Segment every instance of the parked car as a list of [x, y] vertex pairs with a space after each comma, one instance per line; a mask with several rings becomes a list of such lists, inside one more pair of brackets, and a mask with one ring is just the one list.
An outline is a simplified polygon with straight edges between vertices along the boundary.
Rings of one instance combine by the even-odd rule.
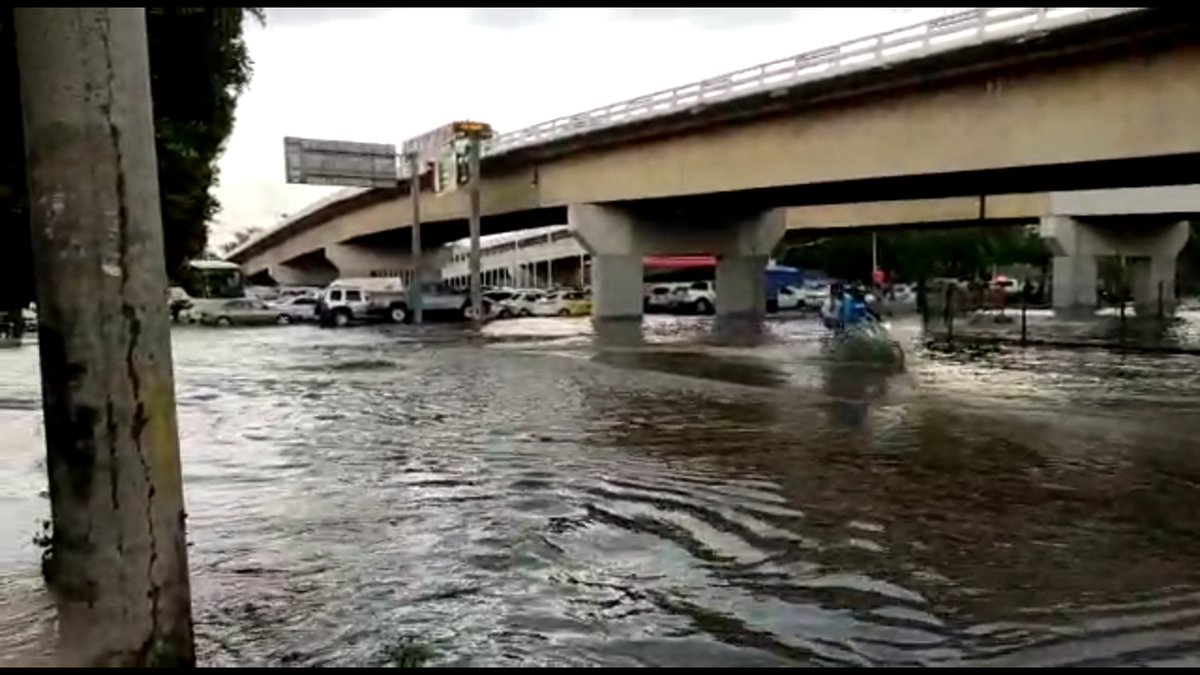
[[828, 299], [831, 291], [831, 283], [822, 281], [820, 282], [806, 283], [800, 290], [800, 297], [803, 307], [809, 309], [820, 309]]
[[802, 307], [802, 295], [801, 290], [789, 285], [785, 285], [779, 289], [777, 296], [777, 306], [778, 310], [794, 310]]
[[524, 317], [532, 316], [536, 303], [545, 296], [545, 292], [540, 290], [533, 290], [519, 291], [509, 298], [499, 302], [493, 314], [499, 318]]
[[895, 304], [908, 306], [907, 305], [916, 305], [916, 291], [910, 284], [898, 283], [891, 286], [891, 296], [890, 301]]
[[676, 288], [671, 295], [670, 307], [672, 311], [702, 314], [710, 314], [715, 311], [716, 303], [715, 283], [711, 281], [697, 281], [684, 286]]
[[536, 316], [582, 316], [591, 314], [591, 300], [582, 291], [574, 290], [566, 290], [562, 291], [552, 291], [533, 303], [532, 313]]
[[489, 288], [482, 291], [482, 296], [490, 311], [487, 315], [490, 318], [508, 318], [513, 316], [511, 309], [505, 308], [505, 303], [513, 298], [521, 292], [517, 290], [505, 288]]
[[168, 306], [172, 320], [178, 322], [187, 318], [186, 313], [193, 305], [192, 300], [184, 288], [177, 286], [170, 286], [168, 289]]
[[672, 291], [688, 284], [672, 283], [659, 283], [648, 286], [645, 291], [643, 307], [646, 313], [663, 312], [671, 311], [672, 301]]
[[292, 322], [288, 314], [261, 301], [249, 298], [239, 298], [204, 304], [196, 313], [196, 319], [200, 324], [221, 326], [240, 325], [259, 325], [276, 324], [285, 325]]
[[318, 299], [314, 297], [294, 295], [287, 299], [273, 304], [272, 306], [287, 315], [291, 320], [296, 322], [311, 321], [317, 320], [317, 309]]

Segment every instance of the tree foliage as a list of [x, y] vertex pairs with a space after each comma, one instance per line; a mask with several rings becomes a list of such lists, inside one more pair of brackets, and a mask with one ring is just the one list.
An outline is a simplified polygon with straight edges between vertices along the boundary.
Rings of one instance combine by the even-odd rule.
[[[950, 276], [960, 278], [980, 278], [989, 276], [993, 265], [1029, 264], [1039, 268], [1047, 266], [1050, 260], [1050, 252], [1033, 228], [980, 226], [976, 227], [879, 232], [877, 236], [877, 248], [880, 267], [904, 279], [913, 280], [923, 277]], [[800, 247], [792, 248], [783, 257], [784, 263], [810, 269], [818, 269], [838, 278], [867, 281], [871, 272], [871, 233], [857, 232], [852, 234], [830, 236]]]
[[[147, 8], [147, 26], [160, 194], [167, 269], [173, 276], [187, 260], [202, 253], [207, 243], [207, 225], [220, 206], [209, 190], [218, 182], [216, 162], [233, 127], [236, 101], [249, 83], [253, 68], [243, 37], [243, 21], [247, 13], [263, 22], [261, 8]], [[0, 88], [11, 93], [0, 104], [0, 117], [7, 131], [0, 131], [0, 281], [0, 306], [22, 306], [32, 298], [28, 212], [20, 102], [11, 9], [0, 10]]]
[[220, 250], [221, 254], [226, 255], [253, 237], [261, 233], [261, 228], [250, 227], [239, 230], [234, 234], [233, 239], [220, 246]]

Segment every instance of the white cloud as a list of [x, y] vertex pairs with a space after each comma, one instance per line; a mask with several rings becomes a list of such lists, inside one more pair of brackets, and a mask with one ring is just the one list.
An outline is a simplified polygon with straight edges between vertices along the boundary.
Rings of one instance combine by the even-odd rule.
[[284, 183], [283, 136], [397, 143], [456, 118], [484, 119], [502, 132], [804, 51], [924, 20], [946, 10], [829, 9], [825, 10], [735, 9], [348, 9], [269, 9], [266, 27], [247, 21], [246, 38], [256, 68], [251, 85], [238, 103], [236, 126], [221, 161], [221, 183], [214, 191], [224, 207], [212, 226], [211, 239], [218, 245], [242, 227], [271, 227], [282, 217], [338, 189]]

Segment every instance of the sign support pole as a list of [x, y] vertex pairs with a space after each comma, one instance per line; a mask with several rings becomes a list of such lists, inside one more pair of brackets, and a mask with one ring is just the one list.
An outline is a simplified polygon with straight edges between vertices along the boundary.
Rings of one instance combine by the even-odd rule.
[[472, 319], [476, 326], [483, 320], [481, 278], [481, 252], [480, 247], [481, 225], [481, 183], [480, 179], [481, 149], [481, 137], [479, 133], [472, 133], [469, 137], [469, 221], [470, 251], [469, 266]]
[[424, 277], [424, 260], [421, 237], [420, 194], [420, 156], [418, 152], [408, 152], [407, 159], [409, 164], [410, 182], [410, 199], [412, 203], [411, 247], [414, 271], [412, 282], [408, 284], [408, 300], [414, 324], [419, 325], [423, 323], [423, 300], [422, 296]]

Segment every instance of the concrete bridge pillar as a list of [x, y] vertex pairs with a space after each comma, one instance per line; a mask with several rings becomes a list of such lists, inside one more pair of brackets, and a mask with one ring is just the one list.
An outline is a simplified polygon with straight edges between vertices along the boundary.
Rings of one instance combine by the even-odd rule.
[[1178, 221], [1158, 226], [1142, 237], [1135, 258], [1128, 262], [1129, 280], [1136, 314], [1140, 316], [1159, 316], [1160, 310], [1163, 316], [1173, 316], [1177, 305], [1176, 290], [1176, 274], [1177, 260], [1188, 240], [1190, 233], [1190, 224], [1186, 221]]
[[786, 232], [785, 210], [777, 209], [735, 219], [722, 226], [729, 241], [711, 251], [717, 254], [718, 262], [716, 272], [716, 308], [718, 319], [726, 324], [748, 322], [752, 325], [762, 321], [766, 313], [766, 269], [770, 254]]
[[1126, 262], [1126, 278], [1134, 298], [1134, 312], [1140, 316], [1158, 316], [1160, 307], [1164, 316], [1172, 316], [1176, 307], [1175, 284], [1176, 259], [1188, 240], [1190, 230], [1188, 222], [1175, 220], [1169, 216], [1154, 217], [1149, 215], [1111, 216], [1090, 219], [1086, 222], [1067, 216], [1044, 216], [1040, 222], [1041, 233], [1054, 255], [1052, 297], [1055, 313], [1073, 315], [1091, 315], [1096, 308], [1097, 256], [1121, 256]]
[[1054, 257], [1052, 264], [1052, 299], [1054, 311], [1059, 315], [1084, 316], [1093, 314], [1097, 305], [1097, 262], [1095, 256], [1075, 254]]
[[337, 268], [339, 277], [346, 278], [380, 276], [398, 276], [413, 269], [413, 262], [411, 252], [356, 244], [338, 243], [325, 246], [325, 256]]
[[276, 283], [286, 286], [315, 286], [322, 287], [327, 285], [337, 278], [337, 269], [330, 265], [317, 266], [283, 263], [268, 266], [268, 274]]
[[[337, 243], [325, 247], [325, 257], [336, 267], [339, 278], [398, 276], [408, 277], [415, 273], [417, 266], [410, 251], [406, 250], [371, 246], [361, 244]], [[440, 268], [449, 261], [450, 251], [444, 247], [425, 251], [422, 257], [422, 276], [428, 280], [440, 278]]]
[[776, 210], [747, 215], [720, 215], [702, 214], [666, 216], [642, 214], [626, 208], [593, 204], [578, 204], [568, 208], [568, 221], [576, 237], [592, 257], [593, 317], [596, 322], [617, 319], [640, 321], [643, 307], [643, 256], [650, 255], [715, 254], [718, 259], [716, 282], [716, 309], [719, 320], [727, 318], [755, 322], [765, 315], [765, 269], [770, 252], [785, 233], [784, 211]]
[[738, 255], [736, 256], [719, 256], [716, 269], [717, 312], [719, 316], [741, 319], [757, 319], [763, 317], [766, 311], [765, 271], [769, 256]]
[[641, 255], [621, 254], [598, 254], [593, 257], [593, 318], [600, 320], [623, 320], [640, 321], [643, 313], [643, 261]]
[[1135, 313], [1139, 316], [1159, 316], [1160, 310], [1163, 316], [1173, 316], [1176, 305], [1175, 283], [1176, 275], [1176, 258], [1173, 254], [1146, 258], [1137, 258], [1128, 263], [1130, 289], [1132, 293]]

